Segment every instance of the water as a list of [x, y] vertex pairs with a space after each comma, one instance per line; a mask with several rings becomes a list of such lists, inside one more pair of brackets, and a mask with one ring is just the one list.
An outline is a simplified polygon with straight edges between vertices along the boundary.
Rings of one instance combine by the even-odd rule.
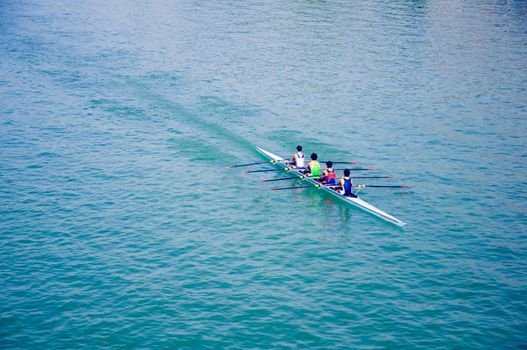
[[[5, 348], [329, 348], [457, 348], [499, 349], [527, 347], [527, 276], [526, 159], [527, 7], [524, 1], [343, 1], [189, 2], [157, 1], [73, 2], [47, 1], [1, 1], [0, 6], [0, 287], [0, 347]], [[362, 180], [358, 183], [411, 185], [412, 190], [364, 190], [362, 198], [409, 223], [403, 231], [314, 189], [273, 192], [257, 180], [283, 176], [279, 174], [244, 175], [226, 165], [262, 160], [254, 145], [288, 157], [299, 143], [324, 158], [359, 161], [361, 165], [381, 168], [371, 174], [400, 176], [393, 180]], [[298, 185], [295, 181], [272, 184]]]

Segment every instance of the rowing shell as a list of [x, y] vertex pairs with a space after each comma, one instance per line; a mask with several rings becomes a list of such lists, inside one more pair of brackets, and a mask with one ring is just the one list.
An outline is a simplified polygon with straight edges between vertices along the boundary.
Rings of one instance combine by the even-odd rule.
[[[324, 185], [306, 176], [302, 173], [291, 168], [289, 171], [317, 187], [343, 200], [348, 203], [382, 219], [397, 226], [402, 227], [406, 225], [406, 223], [377, 208], [374, 206], [359, 198], [347, 197]], [[272, 160], [274, 164], [283, 168], [289, 168], [289, 164], [285, 159], [274, 154], [259, 147], [255, 148], [261, 153]]]

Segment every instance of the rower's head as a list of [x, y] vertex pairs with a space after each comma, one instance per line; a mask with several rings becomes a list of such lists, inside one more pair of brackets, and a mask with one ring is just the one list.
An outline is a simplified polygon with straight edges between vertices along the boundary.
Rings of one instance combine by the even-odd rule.
[[332, 168], [333, 164], [332, 161], [327, 161], [326, 164], [327, 169], [328, 168]]
[[349, 177], [350, 175], [350, 170], [349, 169], [345, 169], [344, 171], [344, 175], [345, 177]]
[[318, 156], [316, 153], [312, 153], [311, 155], [311, 159], [313, 160], [317, 160]]
[[299, 144], [296, 148], [298, 152], [301, 152], [302, 150], [302, 146], [300, 145]]

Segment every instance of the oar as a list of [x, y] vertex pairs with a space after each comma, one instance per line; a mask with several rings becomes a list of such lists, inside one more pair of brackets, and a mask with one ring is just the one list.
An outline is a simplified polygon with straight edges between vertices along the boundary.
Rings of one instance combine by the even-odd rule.
[[[262, 169], [256, 170], [244, 171], [244, 173], [252, 173], [269, 172], [273, 172], [288, 171], [291, 169], [287, 168], [282, 168], [284, 169]], [[375, 168], [370, 168], [354, 168], [348, 169], [351, 171], [368, 171], [375, 170]], [[346, 170], [344, 169], [333, 169], [336, 170]]]
[[394, 177], [392, 176], [352, 176], [353, 179], [363, 179], [367, 178], [372, 179], [384, 179], [384, 178], [388, 179], [392, 179]]
[[286, 169], [259, 169], [261, 170], [244, 171], [244, 173], [251, 173], [268, 172], [279, 172], [284, 170]]
[[309, 185], [307, 186], [298, 186], [292, 187], [276, 188], [271, 188], [272, 191], [284, 190], [293, 189], [311, 188], [314, 186]]
[[268, 182], [279, 181], [293, 179], [301, 179], [301, 177], [296, 176], [294, 177], [279, 178], [275, 179], [261, 180], [259, 181], [261, 182]]
[[[371, 167], [367, 168], [347, 168], [351, 171], [367, 171], [376, 170], [375, 168]], [[335, 169], [333, 170], [337, 170], [342, 171], [346, 169], [343, 168], [341, 169]]]
[[[286, 180], [295, 179], [302, 179], [305, 177], [300, 177], [296, 176], [294, 177], [289, 177], [273, 179], [260, 180], [260, 182], [269, 182]], [[379, 179], [383, 178], [390, 179], [394, 177], [392, 176], [364, 176], [360, 177], [352, 177], [355, 179], [364, 179], [362, 178]]]
[[[358, 185], [354, 185], [353, 188], [361, 189], [366, 188], [370, 188], [368, 187], [375, 188], [410, 188], [409, 186], [399, 185], [365, 185], [362, 184]], [[330, 185], [326, 187], [330, 187], [332, 188], [336, 187], [341, 187], [341, 185]]]
[[[358, 162], [350, 161], [332, 161], [333, 164], [358, 164]], [[321, 163], [325, 163], [328, 161], [318, 161]]]
[[262, 164], [266, 164], [270, 162], [268, 161], [264, 162], [259, 162], [243, 164], [238, 165], [234, 165], [228, 166], [228, 168], [232, 168], [243, 167], [248, 166]]

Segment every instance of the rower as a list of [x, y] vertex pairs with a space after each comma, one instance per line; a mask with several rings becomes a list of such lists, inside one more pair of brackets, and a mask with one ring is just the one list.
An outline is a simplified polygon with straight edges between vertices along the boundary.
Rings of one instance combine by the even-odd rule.
[[336, 172], [337, 171], [332, 168], [333, 163], [331, 161], [327, 161], [326, 164], [326, 169], [324, 169], [323, 174], [322, 181], [324, 184], [331, 185], [335, 185], [336, 183], [337, 177]]
[[299, 144], [296, 148], [297, 152], [293, 155], [291, 162], [294, 168], [299, 169], [304, 169], [305, 167], [305, 157], [303, 153], [302, 152], [302, 146], [300, 145]]
[[307, 165], [310, 176], [317, 177], [318, 177], [321, 175], [320, 168], [320, 163], [316, 160], [318, 159], [318, 155], [316, 153], [312, 153], [311, 156], [311, 160]]
[[353, 185], [352, 180], [350, 176], [350, 170], [345, 168], [344, 172], [344, 176], [340, 179], [339, 184], [340, 182], [340, 187], [335, 190], [340, 190], [340, 193], [345, 196], [356, 198], [358, 197], [352, 192]]

